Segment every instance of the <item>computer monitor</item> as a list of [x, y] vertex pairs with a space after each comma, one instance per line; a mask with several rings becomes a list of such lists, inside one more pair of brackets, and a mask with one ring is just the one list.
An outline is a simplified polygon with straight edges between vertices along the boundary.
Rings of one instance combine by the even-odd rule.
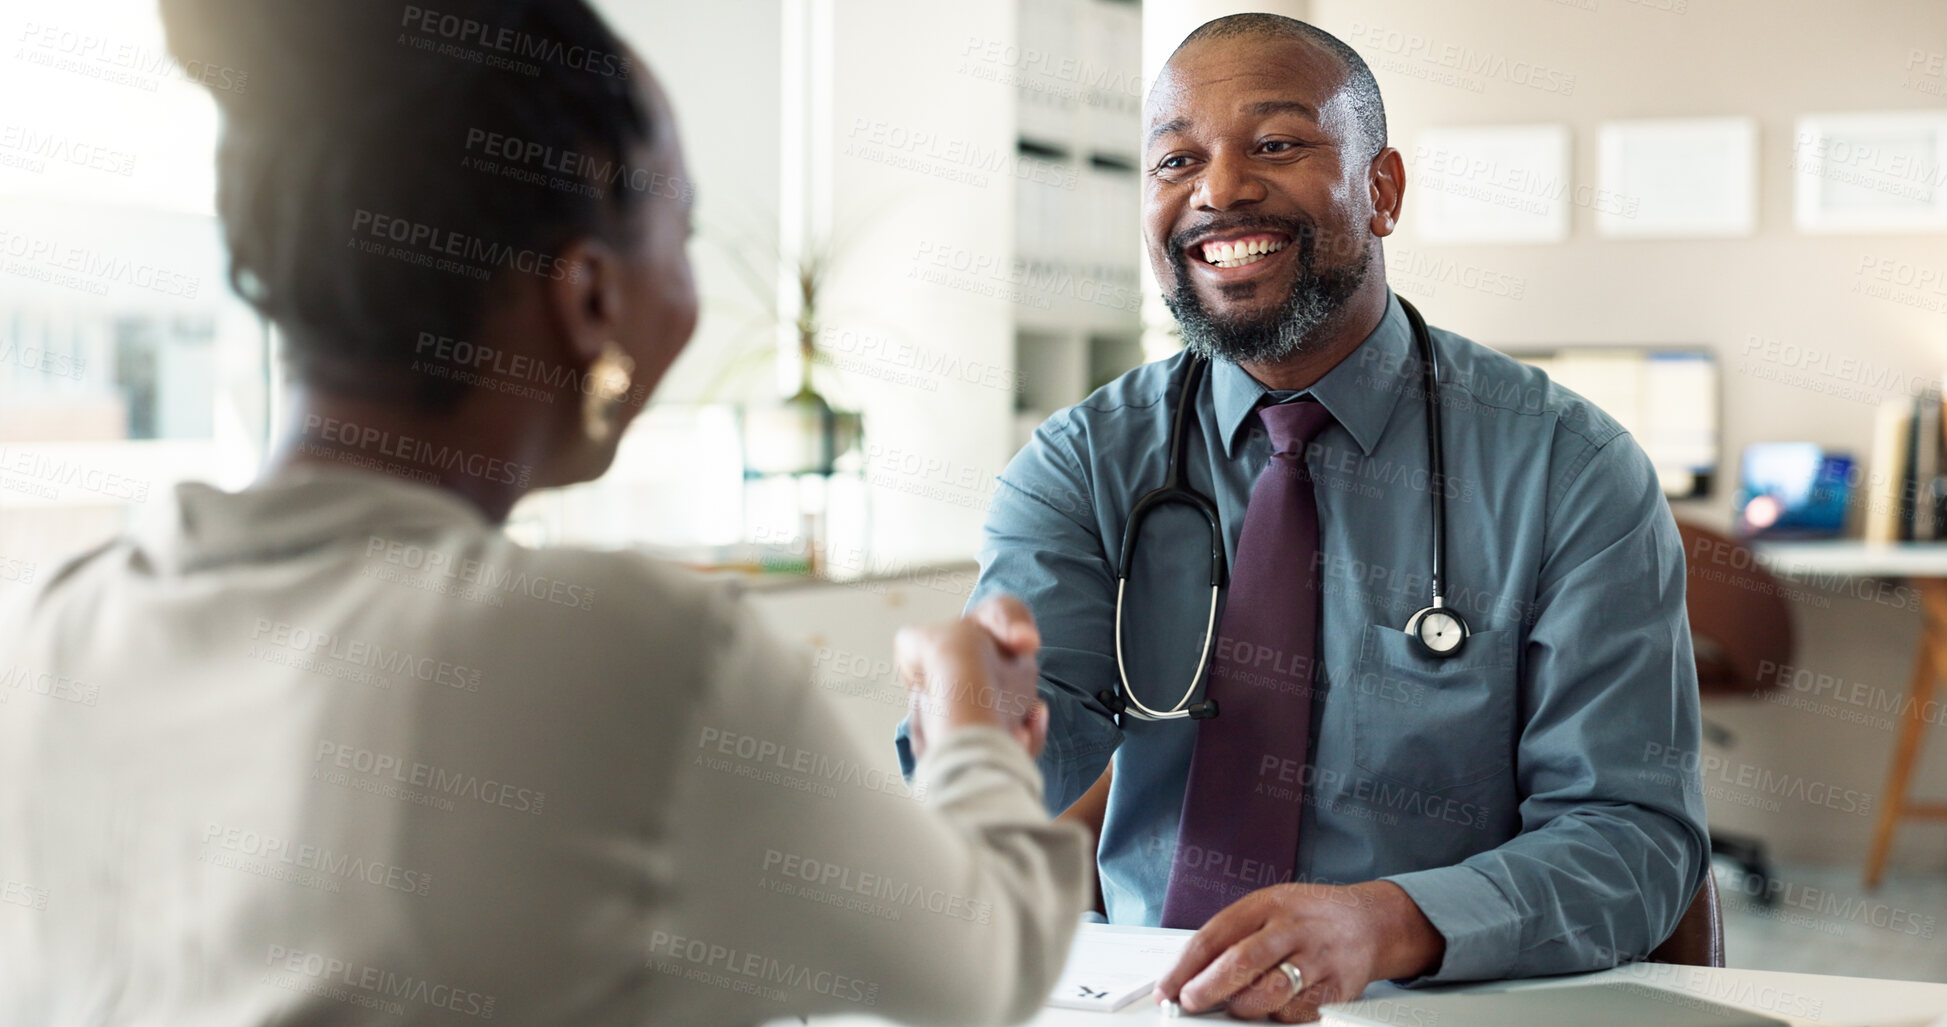
[[1853, 481], [1853, 459], [1848, 454], [1829, 452], [1810, 442], [1769, 442], [1747, 445], [1741, 462], [1740, 483], [1735, 503], [1737, 534], [1747, 537], [1790, 538], [1836, 537], [1843, 532]]
[[1666, 496], [1675, 499], [1709, 496], [1720, 464], [1719, 435], [1720, 386], [1718, 365], [1714, 353], [1699, 347], [1591, 346], [1547, 349], [1507, 348], [1504, 352], [1547, 373], [1556, 382], [1596, 404], [1628, 430], [1650, 458]]

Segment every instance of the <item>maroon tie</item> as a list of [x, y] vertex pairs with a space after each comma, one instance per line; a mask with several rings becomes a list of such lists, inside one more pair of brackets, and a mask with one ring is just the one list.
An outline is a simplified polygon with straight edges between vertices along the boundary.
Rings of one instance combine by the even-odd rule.
[[1162, 927], [1199, 929], [1217, 912], [1252, 890], [1293, 879], [1308, 750], [1318, 605], [1316, 558], [1319, 541], [1318, 515], [1304, 450], [1332, 418], [1320, 403], [1307, 399], [1260, 408], [1259, 413], [1271, 439], [1273, 454], [1254, 485], [1247, 508], [1206, 693], [1218, 702], [1218, 716], [1199, 721], [1175, 853], [1161, 917]]

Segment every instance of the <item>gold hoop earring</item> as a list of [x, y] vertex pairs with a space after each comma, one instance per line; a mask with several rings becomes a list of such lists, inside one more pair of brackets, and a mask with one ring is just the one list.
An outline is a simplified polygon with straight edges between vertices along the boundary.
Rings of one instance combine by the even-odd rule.
[[583, 408], [584, 430], [592, 442], [605, 443], [613, 438], [620, 424], [626, 398], [631, 391], [635, 361], [612, 339], [605, 342], [602, 354], [586, 371]]

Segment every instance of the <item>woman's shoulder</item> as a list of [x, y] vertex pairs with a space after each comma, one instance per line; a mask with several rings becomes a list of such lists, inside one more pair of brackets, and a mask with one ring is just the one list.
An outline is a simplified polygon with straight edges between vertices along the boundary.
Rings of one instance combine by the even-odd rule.
[[640, 552], [563, 546], [525, 547], [502, 538], [484, 549], [477, 583], [518, 606], [530, 609], [541, 607], [585, 622], [589, 631], [616, 630], [646, 640], [686, 640], [693, 644], [726, 638], [742, 629], [749, 614], [736, 583], [708, 576]]
[[493, 533], [435, 540], [448, 555], [444, 567], [371, 583], [370, 563], [360, 570], [369, 621], [386, 621], [389, 629], [481, 672], [484, 693], [496, 682], [520, 683], [504, 700], [518, 706], [534, 704], [556, 723], [578, 722], [583, 734], [602, 735], [616, 723], [642, 724], [649, 720], [684, 719], [696, 704], [738, 690], [744, 677], [765, 674], [772, 664], [750, 665], [753, 651], [771, 652], [766, 631], [732, 582], [714, 579], [638, 552], [556, 546], [528, 547]]

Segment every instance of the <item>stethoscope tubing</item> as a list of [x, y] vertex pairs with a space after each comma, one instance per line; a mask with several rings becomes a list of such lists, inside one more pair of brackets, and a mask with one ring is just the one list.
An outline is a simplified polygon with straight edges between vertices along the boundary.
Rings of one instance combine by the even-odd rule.
[[[1214, 501], [1182, 481], [1182, 461], [1187, 445], [1186, 423], [1194, 405], [1194, 395], [1207, 361], [1195, 352], [1187, 356], [1172, 411], [1164, 485], [1141, 496], [1130, 510], [1118, 566], [1114, 630], [1119, 689], [1097, 694], [1111, 712], [1153, 721], [1216, 715], [1214, 700], [1193, 704], [1189, 701], [1204, 681], [1213, 640], [1217, 602], [1226, 575], [1221, 520]], [[1170, 710], [1157, 710], [1141, 702], [1128, 680], [1123, 641], [1123, 615], [1126, 586], [1134, 568], [1133, 555], [1141, 524], [1155, 507], [1174, 502], [1191, 506], [1205, 517], [1212, 534], [1211, 600], [1202, 651], [1188, 689]], [[1404, 298], [1395, 296], [1405, 313], [1423, 362], [1422, 377], [1427, 420], [1432, 526], [1431, 606], [1415, 615], [1408, 625], [1417, 624], [1422, 614], [1445, 607], [1444, 574], [1445, 543], [1443, 439], [1441, 434], [1438, 366], [1430, 331], [1417, 309]]]

